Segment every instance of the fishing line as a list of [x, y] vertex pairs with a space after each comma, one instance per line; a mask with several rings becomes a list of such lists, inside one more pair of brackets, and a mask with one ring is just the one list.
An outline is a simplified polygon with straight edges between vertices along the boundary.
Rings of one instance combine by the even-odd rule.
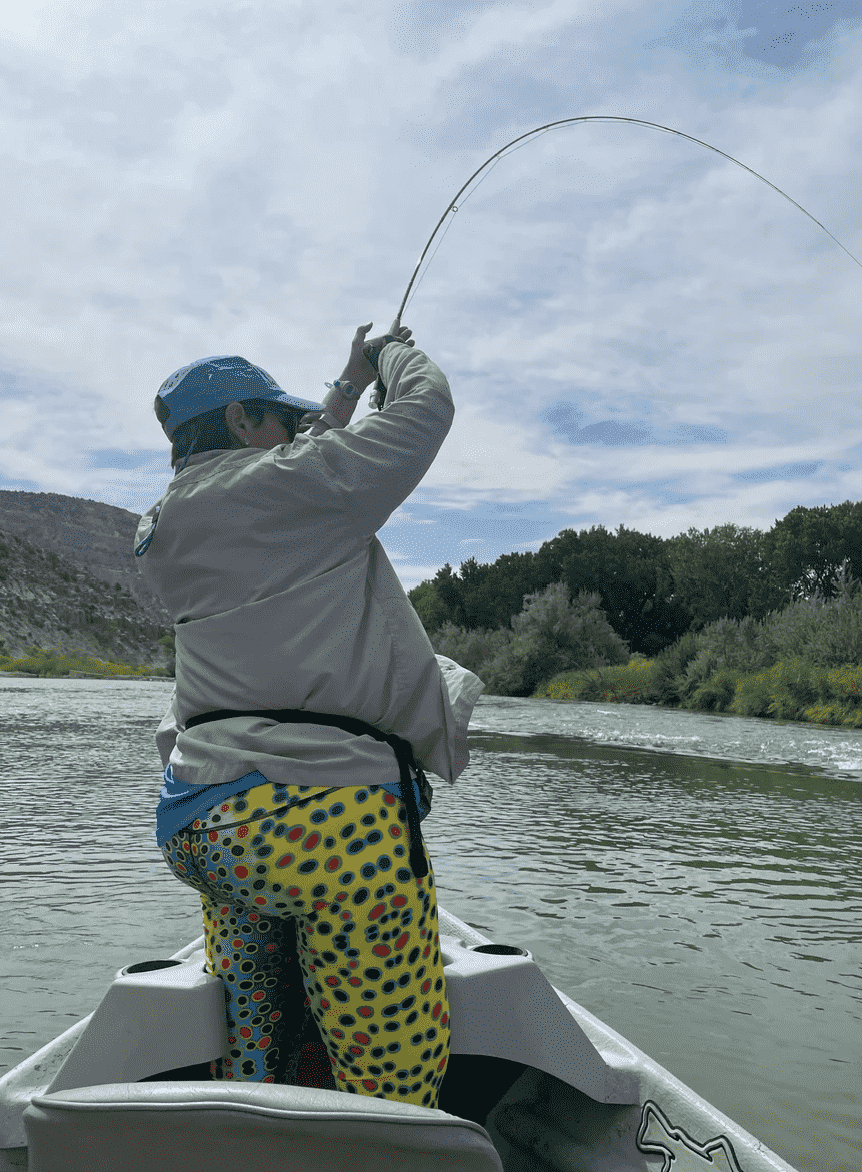
[[[762, 181], [802, 212], [818, 226], [862, 269], [862, 264], [823, 224], [785, 192], [763, 176], [737, 159], [716, 147], [684, 132], [649, 121], [623, 116], [595, 115], [562, 119], [536, 128], [510, 141], [482, 164], [459, 190], [449, 204], [438, 222], [417, 262], [396, 317], [400, 321], [418, 273], [437, 234], [444, 222], [470, 197], [487, 175], [476, 186], [459, 205], [459, 199], [475, 179], [492, 164], [491, 170], [508, 153], [515, 153], [510, 148], [521, 149], [516, 144], [526, 145], [526, 141], [555, 127], [588, 122], [603, 122], [626, 123], [644, 126], [681, 137], [717, 153]], [[444, 233], [430, 258], [423, 274], [423, 278], [452, 222], [451, 217]]]
[[[457, 213], [460, 208], [469, 200], [478, 188], [490, 175], [494, 169], [502, 159], [515, 152], [528, 144], [527, 142], [523, 142], [520, 146], [515, 146], [514, 149], [505, 154], [499, 152], [499, 157], [494, 158], [493, 164], [487, 172], [482, 177], [472, 190], [464, 197], [460, 204], [457, 204], [453, 201], [450, 205], [450, 209], [447, 210], [447, 216], [449, 211], [449, 210], [453, 213], [452, 217], [449, 219], [445, 229], [434, 251], [428, 259], [424, 270], [416, 283], [416, 286], [412, 294], [409, 299], [411, 301], [415, 296], [422, 281], [427, 272], [430, 265], [434, 258], [451, 226], [454, 221], [454, 213]], [[417, 271], [425, 254], [424, 251], [422, 255], [417, 263]], [[546, 133], [549, 128], [545, 128], [541, 133]], [[403, 306], [405, 310], [409, 302]], [[408, 294], [410, 293], [410, 289], [408, 286]], [[399, 314], [399, 321], [400, 319], [400, 312]], [[408, 296], [405, 294], [405, 298]], [[431, 243], [429, 240], [429, 245]], [[489, 163], [491, 160], [488, 160]], [[472, 177], [475, 178], [475, 175]], [[504, 150], [507, 148], [503, 148]], [[460, 190], [464, 190], [463, 188]], [[455, 198], [457, 199], [457, 195]], [[435, 233], [436, 235], [436, 228]], [[439, 229], [439, 223], [438, 226]], [[432, 238], [433, 241], [433, 235]]]

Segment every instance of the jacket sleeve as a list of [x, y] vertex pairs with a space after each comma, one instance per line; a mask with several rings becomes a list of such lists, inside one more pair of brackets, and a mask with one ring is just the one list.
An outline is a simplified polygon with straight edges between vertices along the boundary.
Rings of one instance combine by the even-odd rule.
[[389, 343], [380, 355], [379, 370], [387, 389], [386, 406], [341, 429], [331, 429], [312, 441], [318, 446], [318, 458], [324, 462], [331, 489], [336, 492], [353, 529], [370, 535], [383, 526], [393, 511], [414, 491], [432, 464], [453, 422], [454, 407], [446, 375], [422, 352], [400, 343]]

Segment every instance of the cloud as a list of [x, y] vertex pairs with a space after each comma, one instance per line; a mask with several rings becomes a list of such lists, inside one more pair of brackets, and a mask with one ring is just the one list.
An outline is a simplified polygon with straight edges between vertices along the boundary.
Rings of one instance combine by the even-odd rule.
[[821, 62], [828, 54], [831, 41], [862, 23], [862, 16], [857, 0], [831, 0], [827, 3], [792, 3], [784, 5], [753, 0], [735, 0], [731, 3], [712, 0], [692, 5], [681, 12], [666, 34], [650, 43], [650, 47], [665, 44], [686, 52], [700, 62], [708, 52], [715, 55], [725, 67], [748, 71], [765, 66], [774, 71], [797, 71]]
[[558, 403], [543, 413], [542, 418], [552, 425], [553, 430], [564, 435], [571, 444], [586, 444], [601, 443], [607, 446], [624, 446], [648, 443], [652, 437], [652, 429], [641, 422], [624, 422], [616, 420], [606, 420], [581, 427], [579, 421], [584, 415], [569, 403]]
[[[862, 88], [861, 41], [849, 3], [814, 9], [664, 6], [621, 0], [600, 9], [572, 2], [397, 4], [377, 0], [272, 6], [249, 0], [111, 5], [105, 0], [53, 0], [11, 9], [0, 48], [0, 95], [5, 111], [0, 219], [4, 304], [0, 325], [0, 400], [4, 413], [0, 484], [106, 500], [142, 512], [169, 484], [168, 446], [152, 414], [153, 395], [168, 373], [197, 356], [234, 351], [259, 362], [287, 389], [316, 399], [342, 367], [358, 321], [388, 327], [422, 247], [453, 194], [494, 150], [533, 127], [567, 116], [608, 113], [655, 120], [713, 143], [770, 178], [862, 257], [855, 162]], [[859, 269], [818, 227], [752, 176], [695, 144], [644, 127], [603, 123], [551, 130], [502, 159], [461, 204], [405, 315], [421, 347], [447, 372], [458, 412], [450, 436], [421, 487], [382, 531], [401, 578], [475, 550], [485, 558], [539, 543], [565, 524], [649, 527], [662, 534], [729, 521], [765, 525], [798, 503], [823, 503], [859, 495], [858, 452], [862, 429]], [[790, 22], [797, 32], [783, 64], [764, 49]]]
[[739, 472], [735, 474], [737, 479], [745, 481], [771, 481], [809, 478], [819, 471], [822, 466], [822, 462], [818, 461], [811, 463], [800, 463], [786, 464], [775, 467]]

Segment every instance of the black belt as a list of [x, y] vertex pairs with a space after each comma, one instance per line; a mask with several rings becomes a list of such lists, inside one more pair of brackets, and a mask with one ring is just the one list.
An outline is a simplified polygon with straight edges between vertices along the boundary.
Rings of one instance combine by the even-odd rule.
[[237, 717], [256, 717], [273, 720], [280, 723], [312, 723], [338, 727], [355, 735], [368, 735], [378, 741], [387, 743], [393, 748], [399, 767], [402, 798], [406, 808], [409, 837], [409, 861], [415, 876], [420, 878], [428, 875], [428, 866], [424, 851], [418, 810], [410, 774], [411, 766], [422, 780], [424, 774], [415, 759], [412, 746], [409, 741], [394, 734], [386, 734], [370, 724], [356, 718], [326, 713], [285, 709], [279, 710], [265, 709], [247, 711], [221, 710], [199, 714], [188, 719], [184, 728], [189, 729], [200, 724]]

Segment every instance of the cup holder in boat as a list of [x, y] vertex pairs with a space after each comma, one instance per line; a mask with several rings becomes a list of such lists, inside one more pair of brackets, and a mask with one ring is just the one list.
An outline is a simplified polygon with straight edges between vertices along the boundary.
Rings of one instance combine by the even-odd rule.
[[176, 966], [182, 964], [182, 961], [173, 959], [159, 959], [140, 962], [124, 967], [121, 971], [122, 976], [150, 972]]
[[492, 943], [475, 946], [471, 946], [470, 950], [478, 953], [503, 956], [530, 956], [529, 952], [522, 948], [515, 946], [497, 943]]

